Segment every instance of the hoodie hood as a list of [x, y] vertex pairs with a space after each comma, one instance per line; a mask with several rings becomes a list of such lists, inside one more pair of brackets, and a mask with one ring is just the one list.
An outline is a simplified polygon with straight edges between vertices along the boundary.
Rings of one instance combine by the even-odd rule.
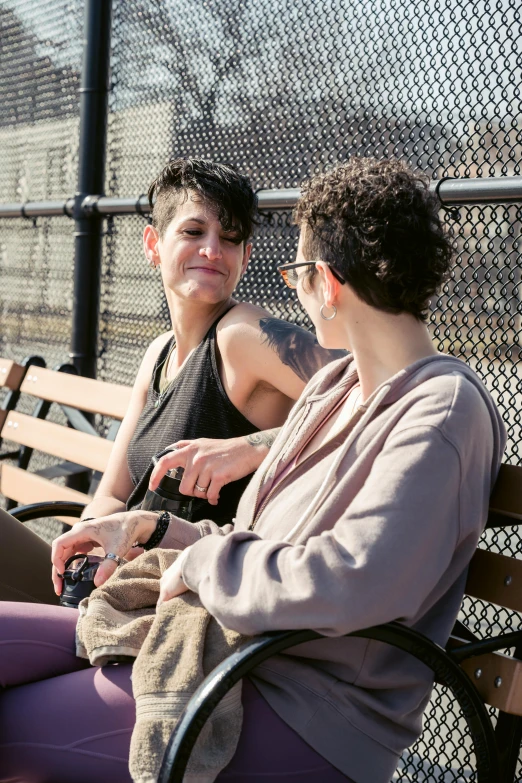
[[[438, 354], [423, 358], [401, 370], [378, 387], [359, 408], [361, 412], [368, 412], [371, 408], [371, 414], [376, 415], [380, 407], [393, 404], [406, 395], [431, 379], [443, 376], [458, 375], [470, 382], [480, 394], [489, 412], [493, 433], [495, 454], [502, 455], [505, 447], [506, 438], [505, 427], [501, 416], [487, 388], [474, 371], [462, 360], [446, 354]], [[352, 386], [359, 381], [353, 355], [349, 354], [329, 364], [312, 378], [292, 412], [289, 421], [308, 404], [328, 399], [336, 401]], [[363, 417], [366, 424], [372, 415]]]

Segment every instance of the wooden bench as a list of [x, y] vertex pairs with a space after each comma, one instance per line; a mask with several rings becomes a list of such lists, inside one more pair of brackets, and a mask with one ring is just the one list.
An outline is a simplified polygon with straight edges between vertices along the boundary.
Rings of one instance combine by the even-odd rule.
[[[42, 357], [36, 356], [31, 356], [23, 360], [24, 361], [19, 364], [12, 360], [0, 358], [0, 389], [7, 390], [0, 405], [0, 432], [9, 412], [14, 409], [19, 399], [20, 393], [20, 387], [27, 371], [30, 365], [41, 367], [45, 367], [45, 362]], [[0, 455], [0, 459], [5, 459], [13, 456], [13, 453], [5, 453]], [[0, 446], [2, 439], [0, 435]]]
[[[0, 492], [10, 500], [10, 508], [15, 504], [31, 504], [54, 501], [72, 502], [83, 505], [88, 503], [107, 464], [118, 428], [129, 404], [131, 387], [80, 377], [70, 365], [63, 365], [57, 372], [32, 364], [27, 370], [18, 391], [35, 398], [35, 408], [32, 416], [11, 409], [4, 418], [1, 437], [20, 445], [17, 464], [2, 464], [0, 478]], [[62, 460], [59, 464], [33, 472], [28, 469], [34, 449]], [[86, 492], [55, 483], [52, 479], [62, 476], [70, 478], [81, 474], [90, 475]], [[89, 414], [98, 414], [114, 419], [106, 438], [99, 437]], [[59, 405], [67, 420], [67, 426], [48, 421], [46, 417], [52, 404]], [[72, 520], [65, 516], [57, 517], [70, 524]]]
[[[459, 704], [472, 738], [476, 759], [477, 783], [514, 783], [522, 735], [522, 630], [479, 639], [462, 623], [458, 621], [445, 650], [416, 631], [398, 623], [392, 622], [348, 635], [377, 640], [394, 646], [422, 661], [434, 672], [436, 681], [446, 686]], [[213, 710], [234, 684], [269, 657], [298, 644], [322, 638], [316, 631], [304, 630], [274, 633], [254, 638], [215, 669], [203, 682], [191, 699], [170, 739], [159, 776], [159, 783], [182, 783], [190, 754], [204, 724]], [[522, 560], [501, 555], [479, 548], [470, 564], [466, 588], [466, 595], [518, 612], [522, 612]], [[501, 529], [522, 523], [522, 467], [503, 465], [491, 497], [487, 527]], [[496, 726], [492, 724], [486, 704], [499, 710]], [[498, 651], [515, 647], [513, 656]]]

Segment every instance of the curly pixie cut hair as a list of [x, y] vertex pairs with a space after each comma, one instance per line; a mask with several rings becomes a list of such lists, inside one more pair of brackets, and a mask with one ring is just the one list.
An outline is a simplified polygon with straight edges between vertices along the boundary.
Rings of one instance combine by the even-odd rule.
[[[313, 178], [305, 184], [294, 214], [295, 221], [304, 232], [303, 252], [306, 260], [322, 260], [335, 268], [363, 301], [374, 307], [390, 313], [409, 313], [421, 320], [426, 320], [430, 297], [437, 291], [448, 275], [452, 256], [452, 245], [439, 220], [437, 198], [430, 194], [427, 178], [415, 173], [399, 160], [379, 160], [368, 157], [353, 157], [349, 161]], [[307, 278], [310, 283], [317, 270], [312, 266]]]
[[170, 161], [151, 184], [148, 191], [148, 198], [151, 209], [152, 224], [162, 238], [175, 215], [177, 208], [190, 197], [203, 201], [216, 211], [218, 219], [225, 231], [234, 231], [237, 235], [237, 244], [247, 241], [251, 235], [255, 221], [257, 206], [257, 198], [247, 177], [238, 173], [233, 166], [214, 162], [198, 158], [178, 158]]

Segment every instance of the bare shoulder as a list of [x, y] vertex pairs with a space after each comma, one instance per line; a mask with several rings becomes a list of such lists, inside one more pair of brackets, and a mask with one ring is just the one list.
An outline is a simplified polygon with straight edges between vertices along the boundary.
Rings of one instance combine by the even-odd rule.
[[303, 328], [276, 317], [263, 308], [253, 304], [242, 302], [233, 307], [220, 321], [217, 330], [220, 340], [225, 341], [240, 340], [243, 344], [250, 343], [251, 348], [255, 344], [260, 345], [267, 342], [267, 336], [275, 329], [279, 328], [293, 334], [299, 334], [311, 343], [317, 343], [315, 336]]
[[217, 331], [220, 349], [234, 349], [243, 350], [247, 348], [254, 348], [261, 343], [261, 334], [260, 321], [264, 318], [271, 318], [270, 314], [262, 308], [249, 303], [239, 303], [228, 311], [218, 324]]
[[169, 330], [168, 332], [163, 333], [154, 339], [147, 349], [144, 356], [144, 360], [155, 362], [159, 355], [161, 351], [167, 343], [173, 336], [173, 331]]
[[345, 355], [346, 351], [329, 350], [321, 347], [313, 333], [297, 325], [276, 317], [260, 307], [249, 303], [240, 303], [230, 310], [219, 324], [218, 331], [221, 348], [225, 350], [240, 351], [254, 360], [266, 351], [284, 365], [288, 367], [305, 383], [321, 368], [332, 361]]
[[227, 312], [225, 316], [220, 321], [218, 327], [218, 332], [230, 327], [239, 326], [251, 326], [258, 330], [259, 320], [264, 317], [273, 317], [264, 309], [251, 303], [245, 302], [239, 302]]
[[153, 369], [159, 355], [164, 347], [173, 335], [172, 329], [171, 330], [156, 337], [148, 347], [143, 358], [138, 372], [137, 381], [146, 382], [147, 386], [151, 378]]

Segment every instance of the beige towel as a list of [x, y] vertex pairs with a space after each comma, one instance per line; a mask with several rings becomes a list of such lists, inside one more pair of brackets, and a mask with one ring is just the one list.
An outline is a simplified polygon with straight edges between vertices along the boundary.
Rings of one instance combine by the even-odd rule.
[[[177, 551], [157, 549], [146, 553], [117, 570], [111, 579], [80, 604], [80, 616], [77, 628], [77, 654], [90, 660], [93, 666], [136, 657], [132, 672], [132, 681], [137, 713], [130, 751], [130, 771], [134, 783], [155, 783], [169, 737], [189, 699], [207, 674], [244, 641], [244, 637], [221, 627], [202, 606], [197, 595], [190, 591], [162, 605], [156, 613], [160, 577], [179, 555]], [[185, 783], [211, 783], [234, 755], [242, 725], [240, 682], [218, 705], [201, 733], [191, 756], [184, 779]]]

